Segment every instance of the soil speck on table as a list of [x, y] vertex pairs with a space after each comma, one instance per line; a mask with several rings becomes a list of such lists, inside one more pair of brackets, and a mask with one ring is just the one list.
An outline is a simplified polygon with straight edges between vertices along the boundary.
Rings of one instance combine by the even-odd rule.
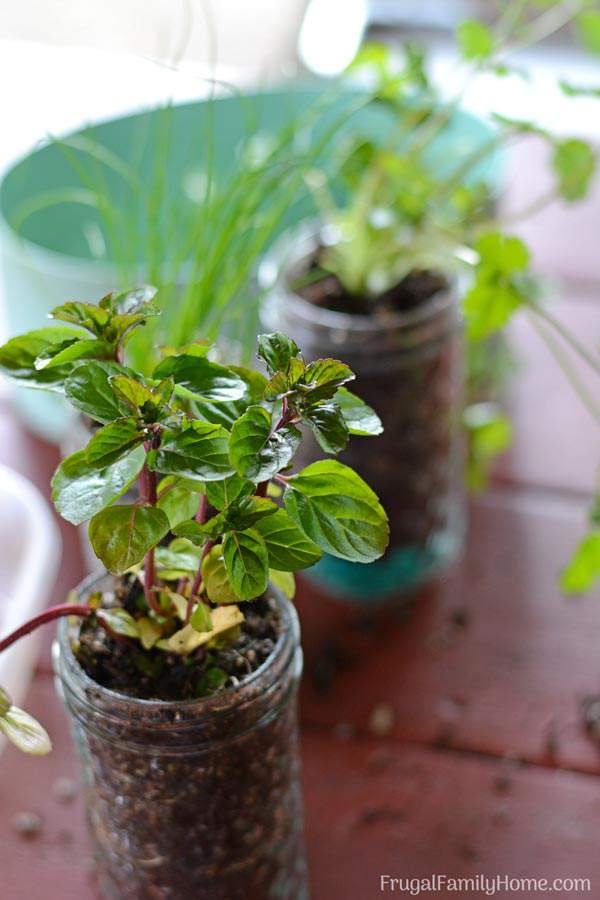
[[23, 811], [17, 813], [13, 816], [11, 824], [14, 831], [21, 836], [27, 838], [31, 838], [35, 837], [41, 832], [43, 825], [43, 818], [38, 814], [31, 811]]

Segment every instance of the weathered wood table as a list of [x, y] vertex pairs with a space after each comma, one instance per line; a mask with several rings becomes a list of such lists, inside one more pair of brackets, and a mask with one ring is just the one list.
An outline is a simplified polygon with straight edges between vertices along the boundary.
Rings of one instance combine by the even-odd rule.
[[[561, 597], [554, 579], [582, 531], [600, 449], [600, 438], [526, 320], [515, 326], [513, 340], [522, 358], [510, 397], [518, 437], [487, 495], [472, 504], [471, 533], [467, 555], [444, 580], [417, 600], [412, 616], [369, 623], [303, 585], [298, 603], [303, 621], [306, 667], [302, 698], [303, 752], [308, 847], [314, 900], [366, 900], [381, 896], [379, 875], [497, 874], [554, 878], [590, 877], [593, 897], [600, 897], [600, 745], [585, 731], [581, 699], [600, 692], [600, 591], [578, 600]], [[77, 777], [65, 718], [53, 691], [47, 636], [45, 650], [26, 706], [47, 724], [56, 748], [46, 760], [28, 759], [9, 749], [0, 762], [0, 897], [4, 900], [89, 900], [96, 895], [80, 800], [66, 796], [60, 779]], [[5, 405], [0, 410], [0, 458], [44, 486], [57, 461], [57, 451], [26, 434]], [[558, 309], [586, 340], [600, 343], [599, 290], [582, 290], [563, 299]], [[83, 570], [76, 534], [63, 523], [64, 557], [54, 597], [61, 599]], [[29, 838], [15, 830], [15, 815], [30, 811], [41, 817], [41, 829]]]

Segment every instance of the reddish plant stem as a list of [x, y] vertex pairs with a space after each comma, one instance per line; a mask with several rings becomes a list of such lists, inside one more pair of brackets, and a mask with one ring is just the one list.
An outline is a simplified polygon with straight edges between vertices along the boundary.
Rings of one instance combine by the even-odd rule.
[[[160, 605], [154, 597], [155, 585], [155, 572], [154, 547], [146, 553], [144, 560], [144, 593], [147, 604], [157, 615], [162, 615], [163, 611]], [[140, 475], [140, 485], [142, 500], [152, 506], [156, 505], [157, 499], [157, 473], [149, 469], [146, 462]], [[155, 437], [144, 445], [147, 452], [157, 447], [159, 438]]]
[[0, 653], [6, 649], [18, 640], [43, 625], [58, 618], [71, 615], [82, 617], [88, 617], [96, 611], [86, 606], [68, 604], [62, 604], [55, 607], [52, 607], [22, 625], [6, 637], [0, 641]]
[[199, 509], [196, 515], [196, 521], [200, 524], [204, 524], [206, 517], [208, 503], [206, 495], [202, 494], [200, 497]]

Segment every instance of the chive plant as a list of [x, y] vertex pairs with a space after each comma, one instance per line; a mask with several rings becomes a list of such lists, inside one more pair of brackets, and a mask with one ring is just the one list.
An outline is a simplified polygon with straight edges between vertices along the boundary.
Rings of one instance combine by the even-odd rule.
[[[125, 348], [134, 331], [158, 314], [150, 287], [106, 296], [96, 305], [71, 301], [52, 311], [60, 324], [13, 338], [0, 349], [0, 368], [23, 385], [62, 392], [69, 402], [99, 425], [86, 447], [63, 460], [52, 479], [52, 498], [59, 513], [75, 526], [89, 521], [89, 538], [97, 556], [114, 576], [135, 575], [143, 585], [143, 602], [135, 614], [119, 605], [107, 605], [102, 594], [50, 608], [0, 641], [0, 652], [42, 624], [67, 615], [91, 620], [118, 642], [125, 642], [136, 652], [190, 655], [200, 647], [233, 640], [244, 617], [243, 605], [262, 596], [270, 580], [291, 597], [294, 592], [293, 572], [314, 565], [324, 552], [355, 562], [368, 563], [382, 555], [388, 542], [388, 520], [375, 494], [353, 470], [334, 459], [322, 459], [292, 474], [293, 459], [302, 440], [301, 425], [312, 432], [325, 453], [334, 456], [344, 449], [351, 435], [378, 435], [382, 429], [376, 413], [345, 387], [355, 376], [344, 363], [331, 358], [306, 362], [295, 342], [279, 332], [258, 337], [258, 355], [267, 374], [235, 366], [227, 367], [208, 360], [206, 343], [191, 343], [177, 352], [164, 355], [149, 377], [126, 365]], [[0, 730], [23, 750], [41, 754], [51, 748], [44, 729], [0, 692]], [[137, 478], [140, 499], [133, 503], [117, 503]]]

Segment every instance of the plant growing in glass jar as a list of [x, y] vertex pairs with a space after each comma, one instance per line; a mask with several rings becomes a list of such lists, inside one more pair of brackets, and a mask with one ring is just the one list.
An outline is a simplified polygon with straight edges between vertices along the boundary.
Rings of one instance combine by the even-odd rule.
[[[374, 82], [374, 103], [389, 122], [387, 137], [355, 136], [340, 151], [341, 163], [337, 180], [313, 171], [310, 181], [319, 211], [319, 221], [283, 240], [263, 266], [263, 283], [271, 289], [263, 308], [263, 326], [285, 330], [316, 355], [328, 355], [343, 344], [345, 358], [358, 375], [366, 402], [377, 402], [386, 430], [373, 455], [354, 445], [343, 458], [376, 487], [390, 513], [390, 551], [369, 573], [369, 594], [355, 568], [326, 557], [312, 574], [334, 592], [358, 601], [385, 602], [433, 577], [460, 553], [465, 528], [463, 444], [469, 436], [468, 481], [473, 488], [483, 487], [493, 454], [508, 447], [511, 427], [497, 402], [489, 403], [490, 375], [504, 349], [488, 342], [482, 355], [482, 341], [495, 341], [514, 309], [526, 305], [535, 312], [541, 309], [536, 284], [529, 270], [529, 252], [521, 240], [506, 231], [509, 224], [493, 214], [492, 194], [482, 178], [481, 163], [518, 135], [535, 133], [549, 144], [556, 184], [535, 206], [536, 211], [557, 196], [569, 204], [585, 196], [595, 169], [595, 153], [583, 140], [555, 136], [533, 123], [491, 115], [492, 136], [476, 148], [446, 142], [461, 126], [457, 118], [465, 87], [449, 100], [441, 98], [429, 77], [424, 53], [410, 44], [400, 59], [384, 46], [368, 45], [351, 68], [366, 71]], [[480, 73], [501, 78], [518, 71], [512, 64], [513, 53], [573, 22], [589, 45], [600, 18], [587, 4], [557, 0], [546, 4], [508, 1], [494, 26], [471, 20], [461, 23], [456, 36], [466, 83]], [[469, 379], [464, 386], [459, 278], [465, 279], [462, 313], [467, 321]], [[582, 90], [563, 84], [567, 94]], [[469, 407], [462, 412], [465, 393]]]
[[[85, 448], [62, 461], [52, 480], [52, 496], [60, 515], [76, 525], [88, 520], [91, 544], [108, 573], [83, 583], [66, 604], [51, 608], [0, 640], [0, 652], [45, 622], [60, 620], [55, 662], [58, 684], [72, 720], [84, 775], [88, 813], [104, 895], [121, 899], [157, 896], [219, 900], [278, 897], [294, 900], [306, 896], [299, 785], [295, 694], [301, 668], [297, 619], [288, 598], [294, 596], [294, 571], [313, 565], [324, 551], [366, 564], [382, 555], [388, 540], [388, 520], [375, 494], [357, 474], [336, 460], [321, 460], [291, 475], [291, 467], [302, 438], [300, 422], [316, 430], [332, 455], [345, 446], [351, 433], [379, 435], [382, 427], [375, 413], [345, 387], [355, 376], [345, 364], [332, 358], [305, 362], [296, 343], [279, 333], [260, 335], [257, 348], [268, 374], [210, 362], [205, 344], [193, 344], [162, 358], [150, 378], [127, 367], [124, 357], [128, 334], [155, 312], [144, 291], [104, 297], [99, 304], [68, 303], [53, 312], [69, 326], [37, 331], [9, 341], [0, 351], [3, 371], [32, 386], [64, 391], [66, 398], [100, 425]], [[51, 748], [46, 731], [0, 692], [0, 731], [25, 751], [42, 754]], [[137, 503], [116, 503], [137, 478], [140, 490]]]

